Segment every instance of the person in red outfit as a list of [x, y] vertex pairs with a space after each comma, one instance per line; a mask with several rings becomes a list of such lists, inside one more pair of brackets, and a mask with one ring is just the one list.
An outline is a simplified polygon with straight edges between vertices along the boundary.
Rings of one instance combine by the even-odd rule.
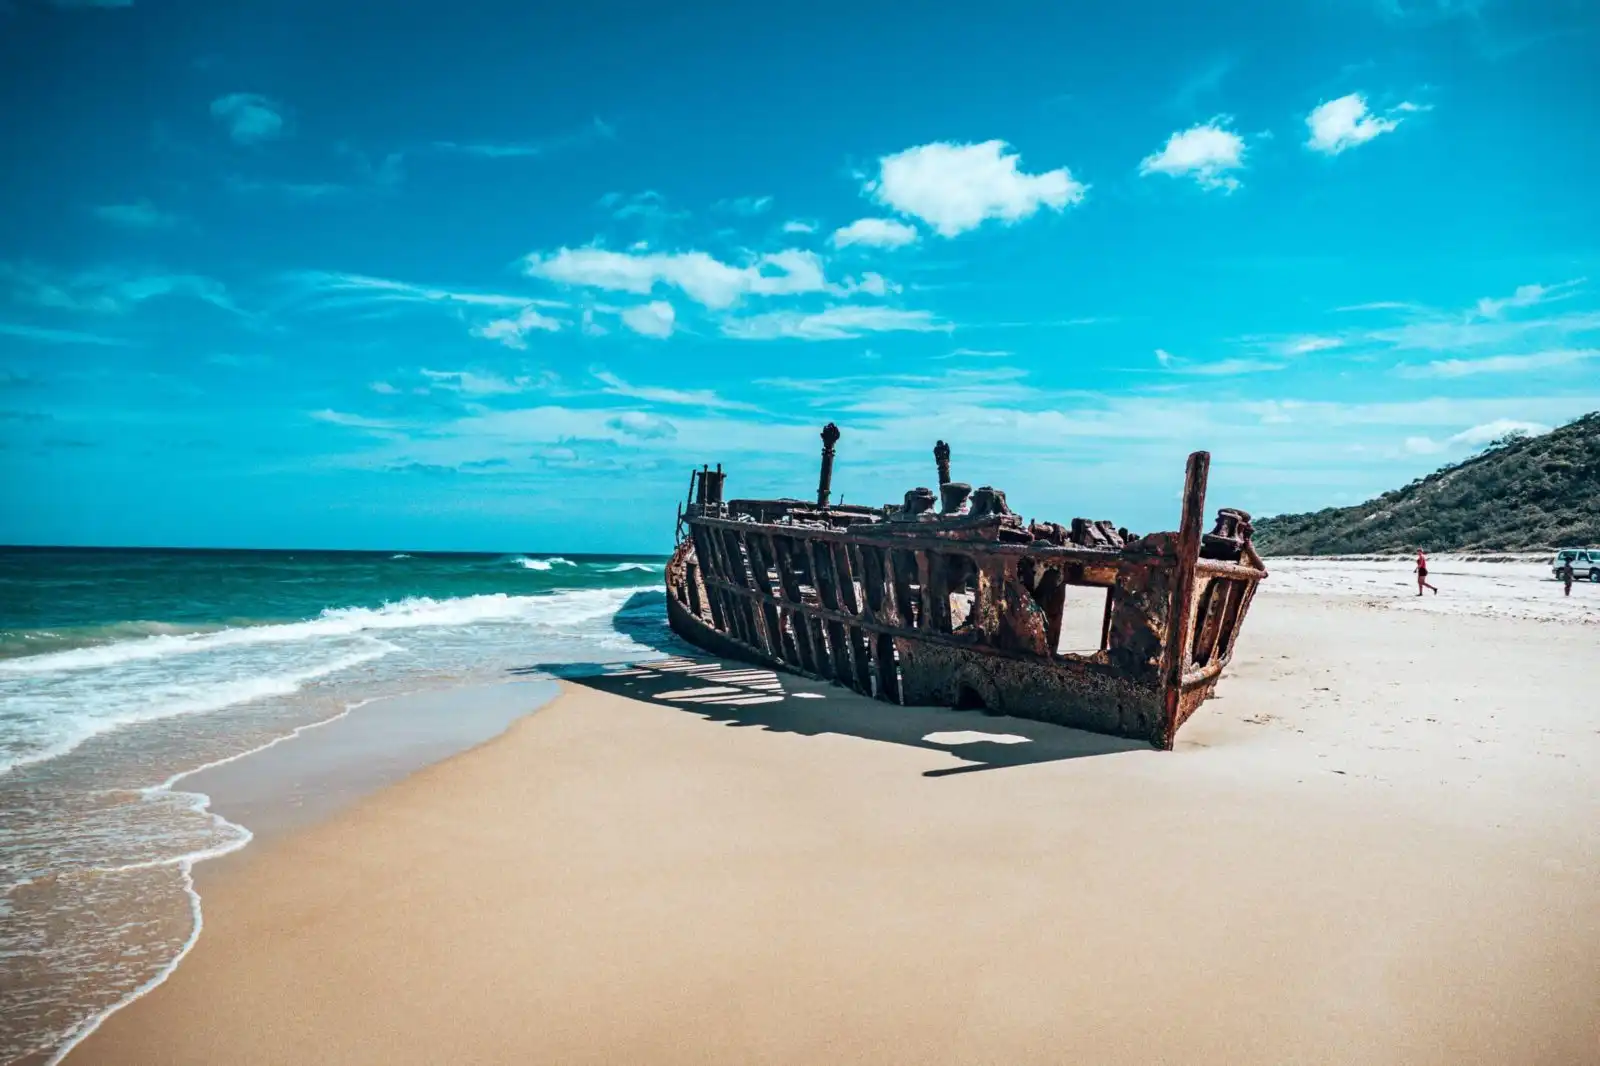
[[1417, 554], [1416, 571], [1418, 586], [1418, 596], [1424, 595], [1424, 589], [1430, 589], [1437, 595], [1438, 589], [1427, 581], [1428, 573], [1427, 560], [1425, 555], [1420, 549]]

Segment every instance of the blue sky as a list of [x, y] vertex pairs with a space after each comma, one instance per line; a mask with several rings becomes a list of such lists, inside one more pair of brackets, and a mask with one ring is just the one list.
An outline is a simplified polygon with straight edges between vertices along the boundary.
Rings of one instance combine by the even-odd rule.
[[731, 495], [810, 495], [823, 421], [843, 428], [835, 485], [848, 502], [884, 502], [933, 479], [932, 442], [951, 441], [957, 478], [1006, 488], [1014, 508], [1039, 519], [1110, 518], [1137, 530], [1174, 527], [1185, 453], [1213, 452], [1212, 502], [1268, 513], [1355, 502], [1461, 457], [1508, 428], [1539, 430], [1600, 407], [1599, 11], [1576, 0], [1308, 0], [1298, 3], [1110, 5], [806, 5], [250, 2], [0, 3], [0, 432], [0, 542], [593, 551], [665, 551], [692, 464], [724, 462]]

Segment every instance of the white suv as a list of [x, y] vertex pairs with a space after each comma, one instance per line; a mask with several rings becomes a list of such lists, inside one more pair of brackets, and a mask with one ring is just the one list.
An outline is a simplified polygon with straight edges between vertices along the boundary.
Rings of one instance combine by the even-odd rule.
[[1586, 578], [1593, 582], [1600, 583], [1600, 549], [1560, 549], [1551, 563], [1556, 578], [1560, 580], [1562, 568], [1570, 562], [1573, 569], [1575, 579], [1582, 580]]

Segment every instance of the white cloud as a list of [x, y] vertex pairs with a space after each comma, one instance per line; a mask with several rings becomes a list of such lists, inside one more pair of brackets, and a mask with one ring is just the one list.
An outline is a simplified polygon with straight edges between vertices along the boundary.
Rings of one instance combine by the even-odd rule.
[[1518, 433], [1535, 436], [1549, 432], [1551, 427], [1541, 423], [1500, 418], [1492, 421], [1473, 426], [1441, 441], [1427, 436], [1413, 436], [1406, 438], [1403, 445], [1406, 452], [1421, 455], [1437, 454], [1458, 447], [1476, 448], [1490, 443], [1512, 433]]
[[782, 232], [793, 234], [806, 234], [815, 233], [817, 226], [813, 223], [800, 220], [791, 220], [784, 223], [782, 227]]
[[613, 218], [620, 221], [632, 218], [639, 218], [654, 222], [668, 222], [689, 217], [688, 211], [676, 211], [667, 207], [665, 197], [652, 189], [640, 193], [629, 195], [618, 192], [608, 193], [600, 198], [599, 205], [611, 212]]
[[952, 327], [935, 319], [931, 312], [860, 306], [840, 306], [813, 313], [785, 311], [724, 320], [721, 331], [727, 336], [739, 339], [760, 340], [787, 338], [810, 340], [828, 340], [856, 338], [871, 332], [909, 331], [918, 332], [949, 331]]
[[233, 93], [215, 99], [210, 106], [210, 114], [228, 130], [230, 137], [239, 144], [254, 145], [279, 138], [284, 134], [286, 125], [280, 104], [262, 95], [250, 93]]
[[467, 370], [445, 371], [423, 369], [419, 372], [433, 387], [475, 396], [516, 394], [529, 391], [549, 383], [549, 375], [537, 379], [524, 375], [509, 379], [490, 373], [479, 373]]
[[646, 440], [671, 439], [677, 435], [677, 428], [672, 422], [664, 418], [643, 412], [628, 411], [607, 419], [606, 426], [628, 436]]
[[670, 388], [633, 385], [608, 371], [595, 371], [593, 376], [605, 386], [604, 392], [633, 399], [679, 406], [701, 407], [712, 409], [756, 411], [756, 406], [743, 402], [724, 399], [711, 390], [683, 390]]
[[514, 317], [496, 319], [472, 328], [472, 334], [481, 338], [498, 342], [510, 348], [524, 351], [527, 347], [527, 336], [531, 331], [558, 332], [563, 326], [559, 320], [543, 314], [532, 306], [526, 306]]
[[1529, 307], [1571, 295], [1573, 290], [1582, 284], [1586, 279], [1578, 278], [1548, 286], [1533, 284], [1519, 286], [1510, 297], [1498, 298], [1481, 298], [1474, 309], [1479, 317], [1492, 319], [1501, 317], [1507, 309]]
[[1244, 358], [1225, 359], [1209, 363], [1196, 363], [1159, 348], [1154, 353], [1159, 366], [1179, 374], [1205, 376], [1233, 376], [1286, 370], [1287, 364]]
[[841, 248], [856, 244], [885, 248], [897, 248], [915, 242], [918, 238], [918, 231], [913, 227], [893, 219], [871, 218], [862, 218], [835, 231], [832, 236], [832, 244]]
[[453, 290], [376, 277], [348, 273], [311, 271], [288, 275], [290, 280], [308, 289], [334, 298], [345, 297], [356, 300], [457, 304], [474, 307], [517, 308], [528, 306], [566, 306], [555, 301], [537, 300], [525, 296]]
[[541, 157], [561, 150], [576, 148], [614, 137], [614, 130], [597, 117], [591, 123], [572, 132], [535, 141], [511, 142], [477, 142], [465, 143], [446, 140], [435, 141], [432, 146], [436, 151], [472, 156], [484, 159], [509, 159]]
[[1012, 350], [998, 349], [977, 349], [962, 347], [940, 356], [935, 356], [936, 359], [967, 358], [1005, 358], [1014, 354]]
[[390, 383], [382, 381], [374, 381], [368, 386], [371, 391], [383, 395], [393, 395], [398, 394], [400, 390]]
[[0, 335], [12, 336], [43, 343], [64, 344], [84, 344], [104, 346], [124, 346], [130, 343], [121, 339], [79, 332], [38, 327], [22, 324], [0, 322]]
[[245, 318], [250, 316], [235, 303], [227, 287], [213, 278], [190, 274], [131, 274], [111, 269], [99, 269], [64, 275], [26, 263], [0, 263], [0, 281], [11, 282], [11, 296], [19, 302], [57, 310], [112, 315], [125, 314], [147, 301], [174, 296], [189, 297]]
[[756, 197], [749, 196], [719, 201], [713, 205], [715, 209], [746, 217], [752, 217], [765, 213], [772, 205], [774, 199], [771, 195]]
[[866, 183], [863, 191], [890, 208], [928, 223], [941, 236], [951, 237], [976, 228], [990, 218], [1012, 223], [1032, 216], [1044, 206], [1059, 211], [1082, 200], [1088, 187], [1074, 180], [1066, 167], [1035, 174], [1023, 173], [1019, 168], [1020, 156], [999, 139], [975, 144], [932, 142], [881, 158], [879, 177]]
[[1245, 146], [1241, 136], [1227, 128], [1228, 119], [1224, 116], [1171, 135], [1162, 150], [1143, 159], [1138, 170], [1142, 176], [1158, 173], [1175, 177], [1192, 176], [1203, 188], [1233, 191], [1239, 187], [1239, 180], [1227, 172], [1242, 168]]
[[1344, 343], [1341, 339], [1326, 337], [1310, 336], [1295, 339], [1284, 343], [1282, 350], [1285, 355], [1302, 355], [1341, 347]]
[[659, 284], [678, 288], [695, 301], [711, 309], [726, 309], [747, 295], [786, 295], [826, 291], [827, 285], [822, 260], [814, 252], [792, 249], [761, 256], [749, 266], [731, 266], [704, 252], [628, 254], [592, 247], [574, 249], [564, 248], [544, 256], [535, 254], [525, 258], [524, 269], [531, 275], [566, 284], [647, 295]]
[[1180, 373], [1205, 376], [1231, 376], [1280, 371], [1286, 368], [1286, 364], [1241, 358], [1220, 360], [1212, 363], [1191, 363], [1172, 367]]
[[845, 287], [850, 290], [864, 292], [870, 295], [882, 297], [892, 292], [897, 293], [901, 291], [901, 286], [890, 282], [881, 275], [875, 272], [864, 272], [859, 282], [852, 282]]
[[673, 306], [665, 301], [653, 301], [647, 304], [627, 308], [621, 312], [621, 321], [632, 331], [641, 335], [656, 338], [667, 338], [673, 333], [675, 324], [675, 312]]
[[1397, 113], [1422, 110], [1418, 105], [1403, 103], [1390, 111], [1389, 115], [1381, 116], [1369, 112], [1365, 97], [1360, 93], [1353, 93], [1320, 104], [1308, 114], [1306, 121], [1310, 134], [1306, 147], [1330, 155], [1335, 155], [1395, 129], [1402, 120], [1391, 116]]
[[1483, 374], [1512, 373], [1553, 369], [1588, 361], [1600, 356], [1600, 349], [1557, 349], [1521, 355], [1503, 355], [1472, 359], [1448, 359], [1399, 368], [1401, 375], [1410, 378], [1458, 378]]
[[152, 229], [169, 228], [177, 223], [176, 216], [159, 210], [145, 199], [129, 204], [114, 204], [97, 206], [92, 210], [96, 217], [105, 222], [128, 229]]
[[1551, 427], [1537, 422], [1523, 421], [1502, 418], [1475, 426], [1456, 434], [1449, 439], [1452, 444], [1471, 446], [1480, 446], [1501, 438], [1510, 433], [1522, 433], [1532, 436], [1541, 435], [1550, 431]]
[[343, 427], [373, 430], [390, 430], [395, 428], [393, 423], [329, 409], [310, 411], [309, 416], [315, 420]]

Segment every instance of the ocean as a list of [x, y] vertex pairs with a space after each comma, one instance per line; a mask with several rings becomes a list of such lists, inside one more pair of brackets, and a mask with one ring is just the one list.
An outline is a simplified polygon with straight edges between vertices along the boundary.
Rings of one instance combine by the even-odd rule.
[[658, 658], [674, 647], [665, 623], [661, 557], [377, 552], [0, 549], [0, 1019], [0, 1063], [46, 1060], [88, 1022], [162, 976], [197, 934], [201, 914], [190, 876], [193, 862], [244, 846], [250, 831], [209, 810], [207, 796], [183, 790], [184, 777], [283, 740], [383, 696], [485, 681], [557, 675], [574, 666]]

